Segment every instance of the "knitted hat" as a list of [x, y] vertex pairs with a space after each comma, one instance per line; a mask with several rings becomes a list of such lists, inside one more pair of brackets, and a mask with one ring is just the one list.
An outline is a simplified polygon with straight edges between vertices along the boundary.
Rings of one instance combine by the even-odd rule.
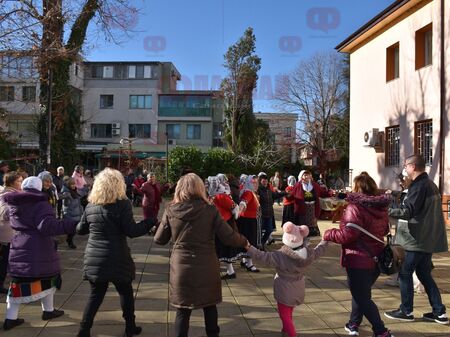
[[42, 190], [42, 180], [35, 176], [32, 176], [27, 178], [22, 182], [21, 186], [23, 190], [30, 189], [34, 189], [40, 191]]
[[284, 233], [282, 239], [283, 244], [289, 247], [294, 249], [301, 246], [303, 244], [304, 238], [308, 236], [309, 232], [309, 231], [308, 227], [303, 225], [301, 226], [297, 226], [291, 222], [287, 222], [283, 225], [283, 229]]

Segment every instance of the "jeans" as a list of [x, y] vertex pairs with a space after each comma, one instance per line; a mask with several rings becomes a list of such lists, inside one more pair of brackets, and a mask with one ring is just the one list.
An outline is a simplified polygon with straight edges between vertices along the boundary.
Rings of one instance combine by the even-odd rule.
[[270, 235], [274, 230], [273, 217], [267, 218], [262, 217], [261, 220], [262, 221], [261, 225], [262, 233], [261, 244], [264, 245], [267, 241]]
[[446, 313], [446, 308], [443, 304], [439, 290], [431, 274], [432, 268], [432, 253], [419, 252], [415, 251], [406, 251], [405, 259], [399, 273], [400, 288], [401, 294], [401, 300], [402, 302], [400, 308], [404, 314], [409, 314], [413, 312], [414, 289], [413, 282], [413, 274], [415, 270], [418, 278], [424, 287], [426, 292], [434, 314], [439, 315]]
[[348, 279], [348, 283], [352, 297], [352, 309], [349, 322], [356, 325], [360, 325], [364, 315], [371, 324], [373, 332], [377, 335], [383, 334], [386, 330], [384, 323], [381, 319], [378, 308], [371, 298], [371, 292], [372, 286], [375, 282], [380, 274], [378, 269], [365, 269], [347, 268]]
[[[98, 282], [96, 283], [90, 282], [91, 290], [83, 315], [81, 325], [82, 329], [89, 329], [91, 328], [96, 314], [103, 300], [108, 288], [109, 282]], [[134, 302], [133, 291], [131, 282], [127, 283], [113, 283], [120, 296], [120, 300], [123, 316], [127, 323], [130, 322], [134, 323], [135, 316], [134, 315]]]
[[[218, 337], [219, 335], [220, 329], [218, 325], [218, 316], [217, 307], [215, 306], [211, 306], [203, 308], [206, 333], [208, 337]], [[175, 337], [188, 337], [189, 323], [190, 317], [192, 310], [183, 308], [178, 308], [176, 313], [175, 326]]]

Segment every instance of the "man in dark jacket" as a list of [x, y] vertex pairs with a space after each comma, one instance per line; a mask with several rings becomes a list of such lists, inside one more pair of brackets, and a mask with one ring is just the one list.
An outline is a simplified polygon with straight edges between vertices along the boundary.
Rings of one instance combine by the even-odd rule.
[[448, 248], [446, 229], [441, 206], [442, 201], [437, 187], [425, 171], [425, 162], [423, 157], [419, 155], [414, 155], [406, 158], [404, 166], [409, 177], [412, 181], [402, 205], [398, 208], [389, 208], [389, 215], [394, 218], [406, 220], [408, 222], [399, 222], [396, 237], [396, 242], [404, 247], [406, 252], [405, 260], [400, 271], [399, 276], [401, 295], [401, 304], [399, 309], [384, 313], [386, 317], [404, 321], [413, 321], [413, 301], [414, 297], [413, 276], [414, 270], [425, 289], [432, 307], [432, 312], [423, 314], [423, 319], [443, 324], [449, 323], [446, 313], [446, 308], [442, 301], [439, 290], [431, 274], [432, 268], [432, 253], [447, 252]]

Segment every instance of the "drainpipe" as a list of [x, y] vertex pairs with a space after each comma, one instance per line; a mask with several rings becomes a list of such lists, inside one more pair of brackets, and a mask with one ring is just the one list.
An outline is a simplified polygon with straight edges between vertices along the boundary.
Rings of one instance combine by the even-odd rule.
[[446, 133], [444, 129], [448, 127], [448, 125], [445, 125], [446, 113], [446, 89], [445, 48], [445, 0], [441, 0], [441, 4], [440, 8], [441, 12], [440, 39], [441, 43], [440, 48], [440, 111], [440, 153], [439, 176], [439, 188], [441, 195], [444, 193], [444, 184], [445, 180], [444, 176], [445, 170], [445, 137]]

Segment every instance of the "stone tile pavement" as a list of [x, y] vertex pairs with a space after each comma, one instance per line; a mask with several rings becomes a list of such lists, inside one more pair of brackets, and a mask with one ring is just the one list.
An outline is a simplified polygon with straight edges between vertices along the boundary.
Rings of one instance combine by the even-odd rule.
[[[235, 264], [238, 279], [223, 281], [223, 302], [218, 306], [221, 331], [221, 336], [258, 337], [280, 337], [281, 324], [276, 311], [276, 303], [273, 297], [272, 283], [274, 270], [260, 265], [261, 273], [249, 273]], [[346, 285], [345, 271], [339, 266], [340, 246], [332, 244], [324, 256], [309, 268], [307, 278], [306, 302], [294, 310], [295, 322], [299, 336], [346, 336], [343, 326], [347, 322], [351, 303], [351, 297]], [[136, 298], [136, 315], [138, 324], [143, 327], [142, 337], [166, 337], [173, 336], [174, 310], [168, 305], [168, 296], [169, 248], [154, 245], [151, 236], [145, 236], [129, 241], [137, 269], [137, 277], [133, 285]], [[89, 292], [89, 285], [81, 279], [83, 253], [87, 237], [76, 237], [77, 250], [68, 250], [62, 236], [60, 250], [62, 259], [63, 275], [63, 288], [55, 295], [55, 307], [65, 310], [66, 314], [62, 317], [49, 321], [42, 321], [40, 303], [34, 303], [22, 306], [19, 316], [25, 319], [25, 324], [7, 332], [1, 331], [0, 336], [29, 337], [37, 336], [46, 337], [56, 337], [75, 336]], [[108, 292], [97, 316], [92, 331], [92, 336], [103, 337], [114, 337], [123, 336], [124, 324], [121, 314], [119, 299], [113, 287]], [[450, 336], [450, 327], [422, 321], [418, 319], [414, 322], [395, 322], [385, 318], [385, 323], [397, 337]], [[444, 302], [450, 307], [450, 252], [434, 256], [435, 269], [433, 273], [442, 293]], [[399, 302], [399, 288], [386, 287], [383, 283], [386, 277], [380, 277], [373, 289], [373, 296], [381, 312], [385, 310], [398, 308]], [[191, 319], [190, 337], [205, 336], [202, 311], [198, 310], [193, 312]], [[430, 310], [426, 294], [415, 294], [415, 313], [417, 317]], [[365, 320], [360, 329], [360, 336], [371, 336], [370, 326]], [[336, 225], [328, 221], [321, 221], [319, 225], [322, 231]], [[278, 230], [275, 237], [281, 238], [280, 222], [276, 222]], [[135, 207], [136, 219], [141, 219], [141, 210]], [[281, 213], [281, 207], [275, 206], [278, 220]], [[1, 305], [0, 314], [4, 317], [5, 305]], [[269, 249], [276, 249], [279, 245], [279, 241]], [[316, 243], [320, 239], [314, 238], [312, 244]], [[6, 300], [3, 295], [0, 300]]]

